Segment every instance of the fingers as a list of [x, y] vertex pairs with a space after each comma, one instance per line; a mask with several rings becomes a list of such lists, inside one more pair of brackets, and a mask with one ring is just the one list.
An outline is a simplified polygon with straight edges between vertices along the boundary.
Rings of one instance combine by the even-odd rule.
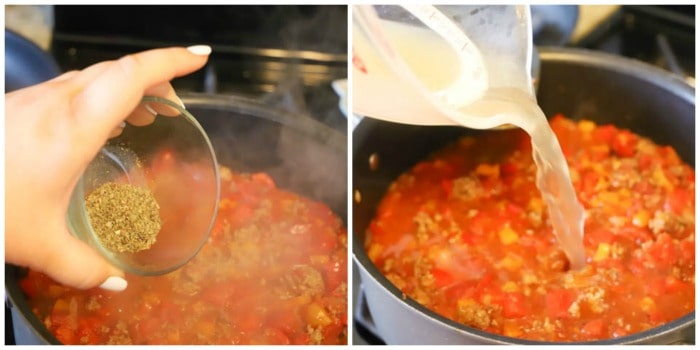
[[75, 78], [75, 77], [82, 72], [75, 70], [74, 70], [62, 74], [46, 82], [60, 82]]
[[40, 259], [35, 263], [41, 266], [31, 266], [35, 269], [43, 272], [58, 282], [73, 287], [83, 289], [95, 287], [107, 283], [103, 288], [113, 290], [123, 290], [126, 286], [126, 282], [123, 278], [123, 272], [111, 265], [93, 249], [67, 232], [64, 227], [61, 232], [48, 236], [53, 238], [39, 253], [44, 253], [44, 259]]
[[147, 108], [147, 105], [141, 104], [135, 108], [127, 118], [127, 121], [131, 124], [135, 126], [142, 126], [152, 124], [156, 117], [156, 112], [151, 109]]
[[178, 104], [184, 108], [184, 105], [169, 82], [156, 85], [146, 90], [144, 94], [146, 95], [157, 96], [165, 98]]
[[113, 129], [112, 130], [109, 135], [109, 138], [113, 138], [119, 136], [123, 131], [125, 126], [125, 122], [122, 122], [122, 123]]
[[167, 82], [176, 77], [188, 74], [202, 67], [206, 62], [211, 49], [203, 49], [209, 47], [194, 47], [190, 50], [182, 48], [157, 49], [126, 56], [116, 61], [106, 62], [101, 66], [88, 68], [89, 72], [85, 76], [95, 74], [82, 91], [74, 98], [72, 108], [82, 125], [92, 131], [106, 136], [137, 106], [143, 95], [147, 92], [158, 91], [165, 92], [166, 96], [176, 101], [174, 92]]
[[[153, 122], [157, 114], [168, 116], [177, 116], [181, 113], [176, 109], [164, 104], [153, 102], [148, 102], [150, 103], [141, 104], [136, 107], [126, 119], [131, 124], [137, 126], [142, 126], [147, 125]], [[147, 89], [144, 94], [146, 95], [163, 97], [184, 107], [183, 103], [176, 94], [171, 84], [166, 82]]]

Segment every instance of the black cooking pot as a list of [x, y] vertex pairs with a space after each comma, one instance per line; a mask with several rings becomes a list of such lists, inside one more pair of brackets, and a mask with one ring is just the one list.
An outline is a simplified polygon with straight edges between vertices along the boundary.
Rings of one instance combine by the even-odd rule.
[[62, 72], [53, 57], [29, 40], [14, 32], [6, 29], [5, 32], [5, 92], [9, 92], [40, 83], [58, 76]]
[[[401, 291], [389, 282], [370, 261], [364, 249], [365, 232], [375, 213], [376, 207], [391, 181], [430, 154], [463, 135], [497, 131], [477, 131], [456, 127], [422, 127], [396, 124], [364, 118], [353, 132], [353, 190], [355, 194], [353, 204], [353, 246], [354, 260], [360, 272], [362, 288], [370, 315], [357, 312], [365, 325], [371, 316], [373, 331], [388, 344], [544, 344], [489, 333], [460, 324], [439, 315], [410, 299], [403, 297]], [[588, 119], [601, 123], [611, 123], [652, 139], [657, 143], [672, 146], [684, 161], [694, 166], [695, 148], [695, 105], [694, 90], [682, 80], [652, 66], [625, 58], [581, 50], [561, 49], [540, 49], [542, 69], [537, 100], [548, 117], [560, 112], [573, 119]], [[587, 343], [592, 344], [650, 343], [665, 344], [680, 342], [694, 342], [694, 312], [669, 323], [640, 333], [614, 339]], [[373, 171], [368, 160], [372, 154], [378, 155], [379, 167]]]
[[[326, 204], [347, 224], [347, 136], [312, 119], [273, 109], [254, 101], [237, 97], [190, 94], [180, 96], [190, 112], [199, 121], [210, 137], [219, 163], [239, 172], [265, 172], [271, 176], [279, 188], [289, 190]], [[5, 264], [5, 284], [12, 310], [12, 317], [17, 344], [59, 344], [58, 340], [52, 335], [32, 312], [18, 282], [27, 271], [12, 265]]]

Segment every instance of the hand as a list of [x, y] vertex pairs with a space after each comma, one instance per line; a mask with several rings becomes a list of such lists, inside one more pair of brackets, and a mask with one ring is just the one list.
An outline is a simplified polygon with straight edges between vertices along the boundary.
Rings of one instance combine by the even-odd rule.
[[156, 49], [126, 56], [118, 60], [98, 63], [81, 71], [71, 71], [47, 82], [7, 94], [5, 98], [6, 134], [6, 149], [5, 256], [7, 262], [31, 268], [45, 273], [60, 283], [79, 288], [90, 288], [98, 285], [105, 289], [122, 290], [127, 287], [122, 271], [111, 265], [93, 249], [70, 234], [67, 228], [66, 215], [70, 196], [82, 173], [109, 137], [119, 134], [125, 119], [136, 125], [149, 124], [154, 118], [146, 114], [131, 114], [144, 95], [156, 95], [180, 102], [169, 82], [174, 78], [194, 72], [204, 66], [211, 50], [208, 46], [195, 46], [187, 49], [181, 48]]

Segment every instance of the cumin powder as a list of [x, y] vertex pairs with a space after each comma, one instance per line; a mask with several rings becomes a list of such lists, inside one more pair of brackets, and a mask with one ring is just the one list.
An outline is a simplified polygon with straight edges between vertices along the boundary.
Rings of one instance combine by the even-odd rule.
[[161, 227], [159, 212], [159, 206], [153, 195], [149, 190], [129, 184], [106, 183], [96, 189], [86, 198], [85, 205], [92, 228], [104, 246], [112, 251], [121, 252], [136, 252], [150, 248], [155, 242]]

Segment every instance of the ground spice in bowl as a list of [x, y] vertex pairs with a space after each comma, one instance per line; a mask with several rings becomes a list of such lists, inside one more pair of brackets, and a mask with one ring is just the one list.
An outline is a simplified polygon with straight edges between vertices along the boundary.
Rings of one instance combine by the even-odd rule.
[[147, 189], [128, 184], [106, 183], [94, 190], [85, 200], [85, 205], [92, 228], [103, 245], [110, 250], [121, 253], [128, 252], [136, 252], [150, 248], [156, 241], [157, 236], [161, 228], [161, 223], [159, 213], [159, 206], [152, 193]]

